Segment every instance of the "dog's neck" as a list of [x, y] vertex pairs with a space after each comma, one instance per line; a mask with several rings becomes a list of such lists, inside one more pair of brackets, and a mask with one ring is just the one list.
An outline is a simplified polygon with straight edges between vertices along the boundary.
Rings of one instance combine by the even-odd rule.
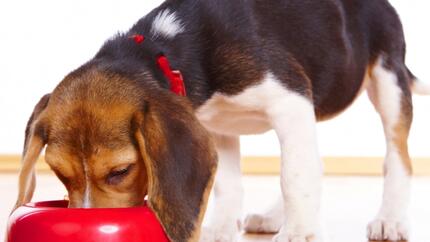
[[[265, 60], [260, 47], [262, 43], [257, 34], [258, 30], [252, 23], [254, 22], [250, 9], [242, 9], [243, 5], [235, 1], [223, 1], [223, 4], [232, 5], [225, 8], [216, 8], [214, 1], [205, 1], [195, 5], [193, 1], [167, 1], [138, 21], [127, 33], [119, 35], [105, 43], [96, 57], [105, 59], [101, 62], [116, 62], [121, 67], [118, 72], [129, 72], [137, 77], [143, 70], [152, 72], [156, 78], [159, 86], [169, 90], [169, 86], [156, 64], [156, 56], [161, 53], [167, 57], [173, 69], [180, 70], [184, 78], [187, 96], [194, 106], [198, 107], [211, 97], [216, 92], [231, 94], [239, 93], [245, 87], [260, 82], [268, 68], [264, 66]], [[138, 45], [129, 37], [138, 34], [145, 36], [144, 42]], [[241, 24], [233, 23], [223, 19], [231, 15], [241, 20]], [[193, 6], [182, 6], [189, 4]]]
[[[210, 97], [213, 92], [209, 89], [207, 78], [202, 66], [200, 54], [197, 48], [199, 44], [195, 39], [195, 35], [184, 32], [175, 36], [170, 38], [153, 32], [152, 26], [157, 10], [138, 21], [127, 33], [118, 35], [107, 41], [96, 55], [94, 59], [99, 61], [105, 65], [119, 66], [120, 71], [128, 75], [134, 76], [138, 76], [144, 71], [149, 71], [154, 76], [157, 83], [161, 88], [170, 89], [171, 87], [169, 81], [158, 65], [158, 59], [161, 54], [167, 58], [172, 70], [179, 70], [182, 74], [186, 90], [187, 98], [197, 107]], [[144, 41], [136, 41], [135, 36], [138, 35], [144, 36]], [[193, 32], [190, 26], [187, 31]]]

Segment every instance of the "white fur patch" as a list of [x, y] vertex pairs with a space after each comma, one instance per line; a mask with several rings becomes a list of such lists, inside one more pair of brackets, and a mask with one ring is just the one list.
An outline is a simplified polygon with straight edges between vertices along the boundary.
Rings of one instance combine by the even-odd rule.
[[[322, 171], [317, 149], [316, 130], [316, 120], [313, 105], [308, 99], [285, 88], [274, 75], [269, 72], [260, 84], [248, 88], [236, 96], [228, 96], [221, 94], [216, 94], [197, 111], [197, 117], [208, 129], [218, 133], [233, 135], [264, 132], [269, 129], [274, 128], [279, 138], [282, 155], [282, 168], [281, 181], [284, 198], [283, 206], [288, 217], [277, 238], [278, 241], [291, 241], [295, 239], [305, 242], [307, 237], [313, 236], [318, 238], [318, 217], [320, 190]], [[223, 210], [218, 213], [225, 213]]]
[[372, 78], [376, 85], [376, 95], [374, 98], [375, 105], [383, 120], [384, 124], [384, 128], [386, 132], [392, 132], [392, 130], [399, 120], [401, 108], [401, 103], [400, 99], [402, 90], [397, 86], [397, 76], [392, 72], [384, 68], [382, 58], [379, 58], [377, 63], [372, 72]]
[[82, 205], [83, 208], [89, 208], [91, 207], [90, 190], [90, 183], [89, 170], [87, 165], [84, 161], [85, 182], [85, 188]]
[[178, 19], [177, 18], [175, 12], [171, 12], [168, 8], [164, 10], [160, 11], [156, 17], [154, 18], [151, 31], [154, 37], [161, 35], [165, 37], [172, 38], [176, 36], [178, 34], [183, 32], [184, 31], [184, 27], [180, 20]]
[[265, 107], [269, 104], [272, 97], [271, 93], [276, 91], [279, 87], [279, 84], [276, 84], [270, 79], [268, 74], [262, 83], [249, 87], [242, 92], [234, 96], [227, 96], [223, 94], [216, 93], [203, 105], [197, 110], [196, 114], [198, 118], [207, 129], [216, 133], [230, 135], [257, 134], [265, 132], [272, 128], [269, 120], [265, 111]]
[[368, 225], [368, 235], [369, 239], [378, 240], [390, 240], [395, 241], [404, 239], [408, 239], [407, 218], [407, 210], [410, 194], [410, 175], [405, 167], [399, 152], [398, 148], [394, 142], [397, 137], [396, 126], [400, 120], [401, 110], [401, 98], [402, 92], [397, 83], [397, 77], [394, 72], [389, 70], [384, 67], [382, 58], [380, 58], [372, 73], [372, 77], [373, 85], [370, 86], [369, 92], [369, 96], [374, 104], [382, 119], [387, 143], [387, 152], [384, 163], [386, 176], [385, 175], [383, 201], [380, 210], [375, 220]]

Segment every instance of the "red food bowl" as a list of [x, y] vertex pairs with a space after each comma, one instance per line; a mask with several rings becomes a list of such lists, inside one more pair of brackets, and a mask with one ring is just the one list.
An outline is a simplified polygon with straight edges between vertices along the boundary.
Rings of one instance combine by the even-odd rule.
[[77, 208], [67, 208], [69, 201], [46, 201], [42, 202], [30, 203], [15, 210], [10, 217], [8, 225], [8, 242], [117, 242], [167, 242], [169, 241], [154, 213], [147, 206], [130, 208], [94, 208], [89, 209]]

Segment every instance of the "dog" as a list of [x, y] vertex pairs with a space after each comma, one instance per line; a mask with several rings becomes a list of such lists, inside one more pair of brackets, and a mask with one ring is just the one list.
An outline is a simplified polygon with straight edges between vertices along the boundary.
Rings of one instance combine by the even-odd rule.
[[[242, 227], [249, 232], [277, 232], [274, 241], [297, 242], [322, 240], [318, 221], [321, 190], [322, 166], [317, 147], [316, 122], [333, 118], [347, 108], [362, 91], [366, 91], [382, 120], [387, 143], [383, 202], [379, 213], [368, 227], [368, 239], [397, 241], [409, 238], [406, 221], [412, 168], [408, 153], [407, 140], [412, 120], [412, 89], [424, 95], [430, 93], [429, 87], [418, 81], [405, 65], [405, 43], [401, 22], [393, 7], [385, 0], [235, 0], [167, 0], [135, 24], [128, 32], [116, 35], [107, 41], [92, 59], [68, 75], [51, 93], [44, 96], [36, 106], [27, 125], [16, 207], [30, 201], [35, 187], [34, 163], [46, 145], [46, 161], [67, 189], [71, 207], [126, 207], [142, 205], [146, 196], [171, 241], [235, 241], [240, 228], [243, 191], [240, 182], [239, 135], [256, 134], [274, 129], [278, 137], [282, 155], [281, 176], [282, 200], [266, 214], [246, 216]], [[207, 233], [199, 234], [209, 194], [213, 184], [216, 211]]]

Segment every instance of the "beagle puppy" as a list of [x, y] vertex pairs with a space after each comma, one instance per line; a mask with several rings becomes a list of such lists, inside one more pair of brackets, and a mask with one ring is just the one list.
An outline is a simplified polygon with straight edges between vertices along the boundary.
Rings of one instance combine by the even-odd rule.
[[[368, 238], [378, 240], [408, 240], [406, 219], [412, 170], [407, 144], [408, 135], [412, 120], [411, 90], [414, 86], [421, 93], [430, 93], [428, 87], [418, 83], [405, 64], [405, 44], [401, 22], [393, 7], [385, 0], [168, 0], [138, 21], [128, 32], [116, 35], [105, 43], [92, 59], [65, 77], [52, 93], [44, 96], [36, 106], [27, 126], [22, 169], [19, 179], [19, 194], [16, 207], [30, 201], [35, 186], [34, 163], [46, 145], [46, 161], [68, 190], [71, 207], [125, 207], [141, 205], [147, 195], [149, 206], [154, 210], [171, 241], [235, 241], [240, 228], [243, 191], [240, 182], [239, 136], [245, 134], [259, 134], [274, 128], [277, 134], [282, 154], [281, 176], [282, 200], [266, 214], [247, 216], [242, 227], [249, 232], [277, 232], [274, 241], [285, 242], [321, 241], [319, 218], [322, 171], [322, 164], [317, 150], [316, 123], [333, 118], [347, 108], [362, 91], [366, 91], [382, 119], [387, 143], [384, 194], [381, 210], [368, 228]], [[209, 229], [200, 235], [201, 224], [213, 179], [216, 211]]]

